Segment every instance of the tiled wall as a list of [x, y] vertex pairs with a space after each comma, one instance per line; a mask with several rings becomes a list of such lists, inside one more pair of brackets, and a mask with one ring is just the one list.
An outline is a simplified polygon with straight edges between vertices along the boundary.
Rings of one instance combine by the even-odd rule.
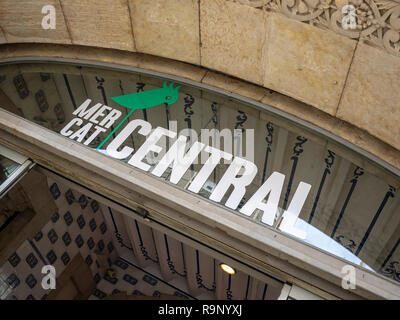
[[190, 297], [179, 289], [174, 287], [162, 280], [151, 275], [144, 270], [130, 263], [122, 258], [118, 258], [112, 266], [116, 273], [114, 277], [110, 277], [107, 275], [98, 283], [97, 287], [89, 299], [92, 300], [103, 299], [108, 295], [120, 292], [125, 292], [130, 295], [152, 296], [158, 298], [162, 293], [184, 299], [190, 299]]
[[[25, 240], [0, 268], [0, 299], [16, 299], [20, 300], [31, 299], [45, 299], [50, 291], [43, 289], [41, 283], [44, 276], [41, 272], [43, 265], [54, 265], [58, 278], [78, 253], [90, 268], [96, 287], [89, 299], [102, 299], [115, 292], [124, 292], [128, 295], [145, 295], [151, 297], [159, 297], [163, 294], [185, 299], [264, 299], [267, 285], [239, 271], [231, 283], [230, 278], [218, 268], [215, 259], [185, 245], [171, 237], [149, 227], [74, 190], [63, 184], [48, 178], [48, 189], [42, 192], [50, 192], [58, 210], [33, 238]], [[279, 292], [273, 289], [277, 284], [270, 283], [268, 293], [273, 295]], [[107, 260], [113, 264], [114, 275], [105, 272], [109, 266]], [[264, 288], [264, 294], [258, 291]]]
[[[107, 207], [88, 197], [52, 179], [48, 179], [49, 190], [56, 204], [58, 210], [39, 232], [31, 239], [26, 239], [21, 245], [0, 268], [0, 299], [37, 300], [46, 298], [50, 290], [42, 289], [41, 282], [45, 275], [41, 273], [42, 267], [49, 264], [55, 266], [57, 277], [61, 274], [79, 252], [92, 271], [93, 279], [98, 285], [89, 299], [102, 299], [113, 293], [120, 292], [136, 295], [144, 295], [157, 297], [161, 294], [167, 294], [182, 298], [189, 298], [186, 293], [143, 269], [120, 257], [121, 251], [134, 262], [136, 261], [131, 251], [124, 252], [113, 230], [113, 223]], [[105, 268], [99, 264], [108, 258], [114, 263], [112, 267], [115, 272], [115, 276], [111, 277], [103, 272]], [[105, 255], [106, 259], [99, 258], [100, 253]]]
[[101, 280], [100, 265], [98, 255], [106, 255], [115, 261], [116, 253], [112, 240], [112, 235], [106, 224], [98, 202], [49, 179], [49, 188], [57, 206], [58, 210], [43, 228], [36, 235], [33, 239], [26, 239], [18, 249], [10, 256], [8, 260], [0, 269], [0, 275], [2, 279], [0, 286], [0, 299], [44, 299], [48, 292], [42, 288], [41, 283], [43, 276], [41, 272], [42, 267], [49, 264], [55, 266], [57, 277], [63, 272], [76, 254], [80, 253], [91, 270], [96, 283]]

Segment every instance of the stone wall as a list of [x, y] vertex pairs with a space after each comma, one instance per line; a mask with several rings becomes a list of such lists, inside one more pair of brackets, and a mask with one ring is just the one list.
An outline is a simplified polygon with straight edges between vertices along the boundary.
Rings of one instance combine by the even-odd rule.
[[[400, 59], [397, 55], [398, 44], [396, 38], [398, 24], [397, 13], [400, 9], [400, 3], [387, 1], [386, 7], [379, 11], [372, 10], [374, 16], [380, 15], [380, 23], [387, 23], [369, 34], [380, 34], [381, 43], [374, 43], [366, 36], [369, 25], [362, 26], [356, 35], [342, 32], [321, 22], [329, 17], [337, 22], [337, 14], [332, 18], [334, 14], [345, 1], [307, 1], [299, 8], [289, 8], [285, 1], [241, 0], [236, 2], [228, 0], [108, 0], [101, 1], [89, 0], [82, 2], [70, 0], [0, 0], [0, 58], [19, 56], [70, 56], [137, 66], [186, 77], [232, 91], [272, 105], [302, 118], [352, 142], [399, 168], [400, 130]], [[44, 30], [41, 26], [43, 5], [53, 4], [56, 9], [56, 30]], [[38, 43], [74, 45], [70, 47], [60, 46], [9, 46], [16, 43]], [[381, 41], [389, 38], [389, 47]], [[369, 9], [375, 3], [369, 0]], [[118, 49], [111, 52], [104, 49]]]

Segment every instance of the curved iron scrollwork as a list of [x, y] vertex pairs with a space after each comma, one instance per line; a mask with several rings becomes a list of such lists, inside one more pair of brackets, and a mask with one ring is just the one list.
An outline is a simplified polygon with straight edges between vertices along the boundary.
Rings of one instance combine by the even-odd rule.
[[385, 276], [389, 277], [398, 282], [400, 282], [400, 262], [398, 261], [391, 261], [386, 267], [382, 267], [379, 272]]
[[350, 182], [355, 183], [353, 182], [357, 182], [358, 178], [364, 174], [364, 169], [360, 167], [357, 167], [354, 172], [354, 175]]
[[327, 156], [324, 160], [326, 165], [317, 193], [316, 197], [314, 201], [313, 205], [308, 222], [310, 225], [312, 221], [315, 213], [315, 212], [321, 193], [327, 177], [331, 173], [331, 169], [334, 163], [335, 157], [335, 153], [329, 150], [328, 149], [328, 154]]
[[[266, 125], [267, 131], [267, 135], [265, 139], [267, 143], [268, 148], [270, 148], [272, 144], [273, 140], [273, 136], [274, 128], [272, 122], [268, 122]], [[269, 151], [271, 151], [270, 149]]]
[[173, 261], [171, 260], [169, 248], [168, 242], [166, 234], [164, 234], [164, 239], [166, 247], [167, 253], [167, 260], [166, 260], [170, 271], [172, 274], [176, 274], [182, 277], [186, 277], [187, 273], [185, 265], [184, 267], [184, 272], [182, 273], [178, 272], [175, 268]]
[[331, 173], [330, 169], [331, 169], [334, 163], [335, 157], [335, 153], [329, 150], [328, 151], [328, 155], [324, 160], [326, 164], [326, 168], [328, 171], [328, 173]]
[[215, 102], [214, 101], [211, 105], [211, 109], [213, 113], [212, 119], [211, 119], [214, 125], [214, 128], [216, 128], [218, 123], [218, 114], [217, 103]]
[[120, 233], [116, 230], [115, 229], [114, 234], [117, 240], [121, 247], [124, 247], [131, 251], [133, 251], [133, 249], [125, 244], [123, 239]]
[[228, 280], [228, 288], [226, 290], [226, 296], [227, 300], [232, 300], [231, 282], [231, 276], [229, 273]]
[[353, 177], [350, 181], [352, 185], [351, 186], [348, 194], [342, 208], [340, 212], [337, 220], [331, 234], [331, 238], [333, 238], [338, 228], [343, 216], [351, 197], [356, 186], [358, 182], [359, 177], [363, 175], [365, 173], [364, 172], [363, 168], [357, 166], [353, 173]]
[[390, 261], [395, 253], [400, 244], [400, 238], [399, 238], [390, 251], [382, 264], [380, 269], [379, 272], [384, 275], [393, 279], [396, 281], [400, 282], [400, 262], [398, 261]]
[[194, 113], [192, 106], [194, 104], [195, 100], [193, 96], [187, 93], [184, 99], [184, 110], [185, 116], [184, 121], [187, 122], [189, 130], [190, 128], [191, 130], [192, 126], [191, 117]]
[[[351, 239], [347, 239], [344, 235], [340, 235], [335, 237], [335, 240], [339, 243], [344, 247], [352, 252], [356, 247], [357, 245], [355, 241]], [[347, 243], [343, 242], [346, 240], [347, 240]]]
[[176, 274], [182, 277], [186, 277], [187, 273], [186, 268], [183, 273], [178, 272], [175, 268], [173, 261], [169, 258], [167, 258], [167, 262], [169, 269], [172, 274]]
[[[142, 82], [137, 82], [136, 85], [136, 90], [137, 88], [136, 92], [138, 92], [136, 93], [144, 91], [144, 88], [146, 84]], [[142, 109], [143, 117], [145, 121], [148, 121], [147, 113], [147, 109]]]
[[141, 92], [144, 91], [145, 83], [139, 82], [137, 82], [136, 85], [137, 92]]
[[118, 230], [113, 214], [112, 210], [109, 206], [108, 209], [108, 210], [112, 220], [112, 222], [114, 226], [114, 234], [117, 240], [121, 247], [124, 247], [131, 251], [133, 251], [133, 249], [125, 244], [123, 239], [121, 235]]
[[148, 255], [148, 253], [144, 245], [142, 244], [144, 243], [140, 243], [139, 246], [142, 254], [145, 259], [145, 260], [149, 260], [155, 263], [158, 263], [159, 261], [158, 259], [154, 259]]
[[204, 286], [203, 280], [201, 274], [197, 273], [196, 274], [196, 281], [199, 289], [200, 288], [201, 288], [211, 292], [215, 292], [216, 288], [216, 284], [214, 281], [213, 283], [211, 288], [210, 288], [205, 285]]
[[296, 142], [294, 147], [293, 148], [293, 156], [289, 159], [293, 160], [293, 162], [289, 180], [288, 185], [286, 192], [282, 209], [285, 210], [287, 209], [287, 206], [290, 194], [293, 181], [298, 161], [300, 155], [304, 150], [302, 145], [308, 141], [308, 139], [302, 136], [297, 136], [296, 138], [297, 142]]
[[167, 129], [169, 130], [170, 128], [169, 123], [169, 119], [170, 113], [168, 103], [164, 103], [166, 118]]
[[273, 150], [271, 148], [273, 141], [273, 136], [274, 128], [272, 122], [269, 122], [266, 124], [267, 134], [265, 138], [267, 145], [266, 151], [264, 164], [263, 171], [262, 179], [261, 183], [264, 183], [266, 174], [266, 171], [269, 153]]
[[[105, 79], [101, 77], [95, 76], [96, 83], [98, 84], [97, 87], [101, 92], [103, 96], [104, 99], [105, 96], [105, 91], [103, 85], [105, 81]], [[107, 102], [106, 100], [105, 103]]]
[[390, 198], [394, 198], [396, 190], [393, 186], [389, 185], [389, 189], [385, 195], [384, 198], [381, 203], [370, 224], [361, 241], [360, 244], [355, 253], [357, 257], [364, 245], [367, 241], [379, 217]]
[[237, 120], [234, 128], [237, 129], [239, 129], [239, 126], [243, 133], [244, 131], [244, 130], [243, 126], [245, 122], [246, 122], [248, 118], [246, 113], [240, 110], [238, 110], [239, 115], [236, 116], [236, 120]]
[[[216, 288], [215, 272], [214, 275], [214, 280], [211, 288], [210, 288], [205, 285], [204, 285], [202, 277], [200, 273], [200, 265], [199, 256], [199, 252], [200, 251], [196, 250], [196, 260], [197, 268], [196, 277], [196, 281], [199, 289], [200, 288], [201, 288], [211, 292], [215, 292]], [[215, 264], [215, 259], [214, 262]], [[214, 267], [215, 269], [215, 266]]]
[[294, 156], [290, 159], [293, 159], [295, 157], [299, 157], [300, 154], [303, 153], [304, 149], [303, 148], [303, 144], [308, 141], [308, 139], [304, 137], [300, 136], [297, 136], [296, 139], [299, 142], [296, 142], [294, 147], [293, 150]]
[[135, 224], [139, 239], [139, 246], [141, 253], [145, 259], [145, 260], [149, 260], [155, 263], [159, 263], [158, 257], [155, 259], [149, 256], [146, 248], [143, 243], [142, 237], [141, 234], [139, 227], [139, 226], [136, 220], [135, 219]]

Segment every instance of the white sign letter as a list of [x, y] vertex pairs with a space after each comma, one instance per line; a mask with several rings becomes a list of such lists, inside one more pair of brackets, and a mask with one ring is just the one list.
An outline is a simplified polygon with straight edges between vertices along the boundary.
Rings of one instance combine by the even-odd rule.
[[303, 239], [306, 238], [307, 234], [305, 231], [301, 230], [295, 228], [294, 225], [300, 213], [306, 199], [311, 188], [311, 185], [303, 182], [300, 182], [298, 187], [295, 193], [287, 210], [284, 212], [282, 217], [283, 219], [279, 227], [280, 230], [291, 234]]
[[150, 132], [152, 128], [151, 124], [148, 122], [140, 119], [136, 119], [129, 122], [124, 128], [106, 148], [107, 153], [112, 157], [118, 159], [123, 159], [128, 157], [132, 153], [133, 149], [127, 146], [123, 147], [124, 148], [120, 151], [117, 150], [132, 133], [138, 126], [142, 126], [137, 133], [147, 136]]
[[173, 139], [176, 135], [176, 132], [173, 132], [161, 127], [157, 127], [153, 132], [137, 151], [131, 158], [128, 162], [129, 164], [139, 168], [147, 172], [150, 168], [150, 165], [142, 162], [143, 158], [145, 157], [148, 152], [152, 151], [158, 153], [162, 151], [161, 147], [156, 144], [161, 138], [163, 136], [167, 136]]
[[207, 145], [203, 151], [211, 153], [203, 166], [198, 173], [194, 179], [191, 183], [188, 189], [193, 192], [198, 193], [207, 180], [207, 179], [219, 163], [222, 157], [226, 160], [232, 160], [232, 154], [227, 153], [218, 149], [208, 146]]
[[[212, 193], [210, 199], [219, 203], [223, 197], [228, 190], [231, 185], [233, 185], [234, 189], [225, 204], [228, 208], [236, 209], [244, 195], [246, 190], [246, 186], [250, 184], [254, 178], [257, 172], [257, 166], [253, 163], [244, 159], [237, 157], [235, 157]], [[242, 176], [238, 177], [236, 176], [243, 167], [244, 169]]]
[[42, 25], [42, 28], [46, 30], [51, 29], [56, 29], [56, 11], [54, 6], [52, 5], [44, 5], [41, 10], [42, 14], [47, 14], [47, 15], [43, 17], [41, 25]]
[[188, 169], [205, 145], [197, 141], [193, 143], [193, 144], [186, 154], [185, 153], [186, 146], [187, 142], [187, 137], [182, 135], [176, 141], [171, 147], [154, 169], [151, 173], [159, 177], [163, 174], [170, 164], [173, 163], [172, 171], [170, 178], [170, 182], [177, 184], [182, 177]]
[[44, 290], [52, 289], [56, 289], [56, 271], [54, 266], [50, 265], [44, 265], [42, 268], [41, 272], [42, 274], [46, 274], [43, 278], [41, 283]]
[[79, 126], [81, 125], [83, 121], [82, 120], [78, 118], [75, 118], [71, 120], [60, 132], [62, 135], [67, 137], [71, 135], [73, 132], [72, 130], [68, 130], [75, 124]]
[[91, 103], [91, 99], [87, 99], [71, 114], [76, 115], [81, 118], [88, 119], [103, 105], [99, 103], [98, 103], [92, 107], [88, 110], [86, 110], [90, 103]]
[[[248, 216], [250, 216], [256, 209], [263, 210], [262, 222], [272, 226], [277, 212], [280, 197], [284, 182], [285, 177], [286, 176], [278, 172], [273, 172], [271, 175], [256, 192], [246, 203], [240, 210], [240, 212]], [[266, 203], [262, 202], [269, 193], [268, 201]]]

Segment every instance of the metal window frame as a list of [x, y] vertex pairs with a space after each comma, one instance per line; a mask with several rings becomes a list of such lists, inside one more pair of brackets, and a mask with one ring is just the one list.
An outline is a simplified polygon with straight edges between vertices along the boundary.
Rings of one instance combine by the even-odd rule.
[[24, 177], [27, 172], [34, 166], [34, 163], [25, 156], [2, 145], [0, 145], [0, 155], [1, 155], [15, 162], [20, 165], [0, 186], [0, 199], [6, 195], [9, 190]]

